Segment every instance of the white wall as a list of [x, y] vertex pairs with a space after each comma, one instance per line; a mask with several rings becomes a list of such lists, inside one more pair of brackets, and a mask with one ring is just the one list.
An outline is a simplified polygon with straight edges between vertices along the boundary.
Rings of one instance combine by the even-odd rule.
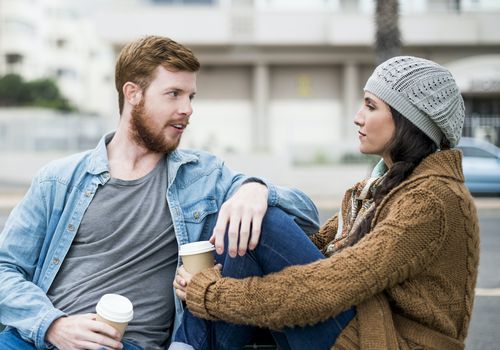
[[205, 149], [214, 152], [249, 152], [251, 149], [251, 128], [252, 106], [250, 100], [231, 100], [209, 101], [200, 100], [193, 103], [194, 112], [190, 119], [190, 123], [183, 137], [181, 147]]
[[273, 154], [283, 155], [287, 155], [291, 157], [302, 157], [314, 154], [317, 150], [327, 148], [340, 141], [343, 137], [340, 133], [339, 124], [340, 126], [342, 117], [340, 102], [332, 99], [326, 100], [318, 100], [313, 101], [281, 100], [271, 102], [270, 107], [271, 150]]

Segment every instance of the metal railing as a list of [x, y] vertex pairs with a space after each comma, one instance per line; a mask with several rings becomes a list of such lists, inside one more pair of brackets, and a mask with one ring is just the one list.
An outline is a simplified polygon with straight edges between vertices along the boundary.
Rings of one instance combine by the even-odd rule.
[[497, 145], [498, 147], [500, 144], [500, 114], [470, 114], [472, 115], [466, 116], [464, 124], [463, 135], [469, 137], [474, 137], [484, 139]]

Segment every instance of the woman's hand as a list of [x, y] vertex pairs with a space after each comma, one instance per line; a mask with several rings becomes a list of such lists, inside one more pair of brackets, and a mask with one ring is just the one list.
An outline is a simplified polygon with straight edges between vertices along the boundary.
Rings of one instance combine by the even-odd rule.
[[[193, 277], [193, 275], [186, 270], [182, 264], [178, 269], [174, 280], [173, 285], [176, 291], [176, 294], [181, 300], [186, 301], [186, 294], [187, 288]], [[223, 265], [217, 263], [214, 268], [221, 270]]]
[[187, 286], [190, 282], [193, 276], [193, 275], [186, 271], [186, 270], [182, 264], [178, 269], [175, 278], [173, 282], [173, 285], [176, 291], [176, 295], [182, 300], [185, 301], [186, 299], [186, 292]]

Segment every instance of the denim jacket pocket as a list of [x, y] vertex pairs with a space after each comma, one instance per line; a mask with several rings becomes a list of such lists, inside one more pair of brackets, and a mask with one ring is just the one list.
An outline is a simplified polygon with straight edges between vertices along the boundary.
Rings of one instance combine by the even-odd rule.
[[190, 223], [202, 223], [205, 218], [209, 215], [218, 212], [217, 201], [213, 198], [206, 198], [196, 202], [183, 207], [183, 214], [185, 222]]

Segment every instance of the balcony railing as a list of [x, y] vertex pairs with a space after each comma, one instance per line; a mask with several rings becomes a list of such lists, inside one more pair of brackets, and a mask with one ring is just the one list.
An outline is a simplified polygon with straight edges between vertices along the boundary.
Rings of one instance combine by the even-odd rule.
[[500, 114], [483, 114], [473, 113], [465, 118], [463, 133], [464, 136], [471, 137], [481, 138], [500, 146]]

